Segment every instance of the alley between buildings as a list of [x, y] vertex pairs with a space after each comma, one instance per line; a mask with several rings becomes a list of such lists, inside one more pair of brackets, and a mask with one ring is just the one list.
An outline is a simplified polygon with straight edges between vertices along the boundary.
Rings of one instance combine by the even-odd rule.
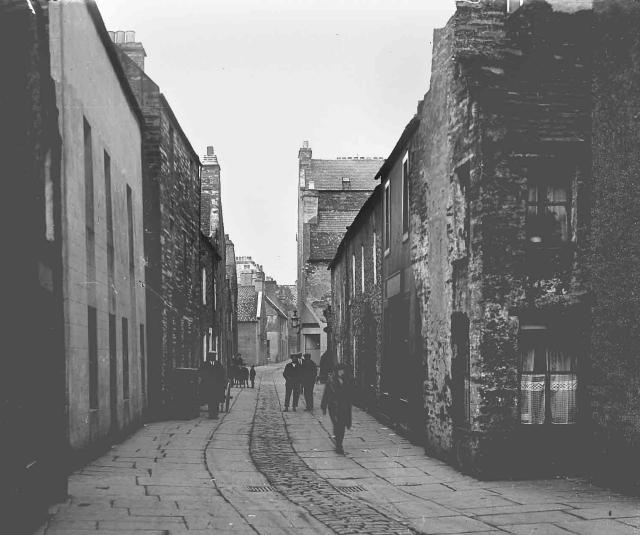
[[[284, 386], [281, 364], [260, 368], [256, 388], [233, 389], [232, 409], [217, 420], [199, 419], [150, 423], [100, 458], [74, 473], [69, 480], [69, 500], [51, 508], [50, 520], [35, 535], [142, 534], [156, 535], [248, 533], [309, 535], [338, 533], [396, 534], [405, 533], [444, 534], [472, 533], [637, 535], [640, 527], [640, 499], [618, 494], [577, 479], [557, 479], [521, 481], [478, 481], [425, 454], [421, 447], [414, 445], [363, 411], [354, 408], [354, 425], [345, 438], [346, 456], [336, 455], [330, 436], [330, 422], [318, 409], [313, 413], [302, 411], [282, 413]], [[315, 391], [317, 399], [321, 394], [321, 385]]]

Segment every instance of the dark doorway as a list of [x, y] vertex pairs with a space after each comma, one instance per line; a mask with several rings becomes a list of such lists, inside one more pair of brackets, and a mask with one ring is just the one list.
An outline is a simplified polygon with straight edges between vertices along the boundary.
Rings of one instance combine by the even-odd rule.
[[117, 385], [117, 343], [116, 320], [116, 316], [113, 314], [109, 314], [109, 357], [110, 383], [110, 429], [112, 433], [116, 432], [118, 428], [118, 417], [117, 413], [118, 403], [117, 394], [118, 390]]

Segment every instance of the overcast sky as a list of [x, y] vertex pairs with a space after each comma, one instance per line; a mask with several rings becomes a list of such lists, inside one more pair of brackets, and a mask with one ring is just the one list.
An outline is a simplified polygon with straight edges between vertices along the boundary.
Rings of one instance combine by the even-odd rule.
[[236, 255], [250, 255], [281, 284], [293, 284], [296, 276], [296, 218], [297, 154], [303, 140], [309, 140], [315, 158], [334, 158], [338, 156], [387, 156], [428, 88], [433, 28], [443, 26], [455, 7], [452, 0], [96, 0], [108, 30], [135, 30], [147, 53], [145, 70], [161, 88], [196, 151], [203, 156], [207, 145], [213, 145], [221, 167], [225, 229], [235, 244]]

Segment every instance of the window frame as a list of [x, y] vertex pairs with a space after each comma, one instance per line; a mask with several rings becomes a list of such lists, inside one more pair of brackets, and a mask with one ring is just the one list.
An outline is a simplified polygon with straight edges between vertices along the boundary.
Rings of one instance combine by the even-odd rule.
[[[538, 172], [527, 180], [526, 211], [526, 220], [525, 225], [526, 229], [527, 243], [530, 247], [547, 250], [558, 250], [570, 243], [572, 234], [571, 218], [572, 201], [571, 180], [568, 176], [561, 181], [556, 178], [540, 177], [542, 173]], [[544, 228], [534, 230], [530, 208], [536, 208], [535, 218], [547, 218], [553, 212], [548, 209], [551, 207], [564, 207], [566, 220], [566, 238], [554, 239], [551, 230]], [[548, 200], [550, 187], [557, 189], [564, 188], [565, 200], [561, 201]], [[531, 200], [531, 190], [535, 191], [535, 200]], [[534, 231], [541, 231], [535, 235]], [[540, 227], [542, 223], [536, 223]], [[534, 239], [539, 237], [539, 241]]]
[[364, 247], [364, 243], [361, 243], [361, 291], [364, 295], [365, 289], [365, 258]]
[[383, 229], [384, 255], [387, 256], [390, 252], [391, 230], [391, 184], [390, 180], [387, 180], [384, 185], [383, 204]]
[[[577, 386], [580, 378], [578, 358], [570, 343], [558, 343], [557, 338], [547, 325], [539, 323], [520, 325], [519, 340], [518, 384], [519, 394], [519, 424], [529, 426], [557, 426], [561, 425], [572, 426], [577, 425], [578, 419]], [[552, 376], [569, 375], [574, 376], [574, 405], [572, 421], [562, 422], [554, 421], [552, 402]], [[532, 377], [544, 375], [544, 417], [543, 422], [523, 421], [522, 405], [523, 377]], [[565, 370], [560, 369], [552, 370], [550, 352], [554, 350], [560, 350], [567, 354], [568, 361], [573, 363], [573, 369]], [[534, 355], [533, 370], [524, 372], [524, 348], [534, 346]], [[537, 352], [544, 347], [544, 370], [536, 369], [542, 359]]]
[[403, 242], [407, 240], [409, 236], [409, 228], [410, 226], [409, 215], [409, 153], [407, 150], [402, 160], [402, 201], [401, 205], [402, 233], [402, 238]]

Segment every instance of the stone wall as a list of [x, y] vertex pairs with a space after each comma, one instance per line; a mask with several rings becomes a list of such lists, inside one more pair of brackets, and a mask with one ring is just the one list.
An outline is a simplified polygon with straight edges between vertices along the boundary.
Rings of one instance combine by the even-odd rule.
[[640, 483], [638, 464], [640, 437], [640, 362], [637, 351], [640, 338], [638, 321], [640, 303], [637, 290], [640, 285], [639, 259], [640, 251], [636, 229], [640, 215], [638, 202], [640, 166], [638, 151], [640, 131], [637, 126], [640, 109], [638, 89], [640, 81], [640, 39], [637, 29], [640, 22], [640, 10], [637, 2], [626, 0], [596, 1], [594, 17], [595, 23], [593, 70], [593, 209], [592, 260], [593, 314], [591, 337], [592, 352], [591, 379], [588, 389], [593, 415], [594, 435], [590, 438], [594, 448], [593, 466], [599, 478], [608, 482], [633, 486], [636, 492]]

